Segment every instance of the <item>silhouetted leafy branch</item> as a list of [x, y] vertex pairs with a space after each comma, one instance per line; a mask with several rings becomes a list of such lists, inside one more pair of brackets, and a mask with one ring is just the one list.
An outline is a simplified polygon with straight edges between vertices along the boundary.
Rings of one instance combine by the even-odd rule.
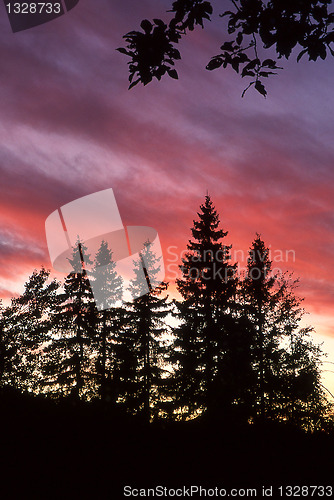
[[[143, 33], [135, 31], [130, 32], [124, 37], [128, 44], [127, 49], [122, 48], [116, 49], [132, 58], [129, 67], [130, 75], [129, 79], [130, 83], [129, 90], [141, 81], [145, 86], [155, 78], [160, 80], [163, 75], [167, 73], [171, 78], [178, 79], [177, 71], [173, 68], [174, 61], [181, 58], [179, 51], [172, 45], [177, 42], [181, 36], [175, 28], [169, 27], [159, 19], [154, 19], [153, 24], [147, 20], [142, 21], [141, 26]], [[138, 78], [133, 80], [137, 73]]]
[[[266, 58], [261, 62], [257, 49], [260, 44], [263, 49], [275, 49], [278, 59], [289, 59], [294, 49], [299, 47], [297, 62], [306, 54], [310, 61], [317, 61], [319, 57], [324, 60], [329, 53], [334, 56], [334, 51], [331, 45], [334, 41], [334, 13], [328, 11], [333, 0], [231, 0], [235, 10], [226, 10], [219, 17], [228, 17], [227, 34], [234, 38], [229, 41], [225, 41], [221, 47], [222, 53], [212, 57], [206, 68], [210, 71], [221, 67], [225, 68], [230, 67], [243, 77], [248, 77], [253, 79], [242, 95], [252, 86], [265, 97], [266, 92], [262, 79], [274, 75], [279, 67], [275, 59]], [[129, 64], [130, 80], [130, 89], [140, 82], [145, 85], [155, 78], [159, 80], [166, 73], [173, 78], [179, 78], [174, 67], [174, 61], [181, 58], [180, 53], [175, 47], [181, 37], [198, 25], [204, 28], [204, 20], [211, 20], [213, 9], [211, 2], [199, 0], [176, 0], [172, 5], [173, 18], [167, 26], [161, 19], [153, 19], [154, 24], [145, 19], [141, 24], [143, 32], [132, 31], [124, 36], [128, 48], [116, 49], [132, 58]]]

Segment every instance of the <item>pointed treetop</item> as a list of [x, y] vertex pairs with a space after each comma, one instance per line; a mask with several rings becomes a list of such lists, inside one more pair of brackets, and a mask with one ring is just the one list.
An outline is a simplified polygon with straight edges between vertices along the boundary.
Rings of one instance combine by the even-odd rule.
[[261, 235], [257, 233], [252, 245], [249, 250], [249, 255], [247, 265], [247, 274], [245, 280], [246, 287], [251, 295], [256, 296], [259, 303], [263, 303], [270, 295], [270, 291], [273, 287], [275, 283], [275, 276], [272, 276], [272, 262], [270, 259], [270, 254], [269, 249], [265, 244], [261, 237]]
[[108, 244], [109, 243], [104, 240], [103, 239], [98, 250], [95, 257], [95, 265], [98, 266], [105, 266], [111, 263], [112, 261], [112, 255], [113, 253], [111, 249], [109, 248]]
[[72, 257], [68, 259], [72, 267], [74, 273], [79, 274], [85, 274], [85, 265], [93, 263], [90, 259], [90, 255], [87, 252], [87, 248], [81, 240], [79, 235], [75, 244], [72, 248]]
[[[200, 207], [200, 212], [197, 212], [199, 220], [193, 222], [192, 234], [195, 240], [199, 241], [203, 241], [205, 243], [212, 242], [216, 242], [225, 237], [228, 233], [219, 228], [220, 224], [219, 215], [216, 210], [214, 205], [208, 193], [205, 197], [205, 201]], [[193, 247], [194, 243], [190, 242], [191, 249], [195, 249]]]

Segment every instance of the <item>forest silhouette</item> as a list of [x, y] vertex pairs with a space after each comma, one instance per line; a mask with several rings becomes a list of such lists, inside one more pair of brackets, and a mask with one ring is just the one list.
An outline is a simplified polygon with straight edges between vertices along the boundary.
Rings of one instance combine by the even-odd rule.
[[[332, 478], [334, 433], [333, 405], [321, 379], [323, 353], [311, 338], [312, 327], [301, 327], [304, 310], [296, 293], [298, 282], [289, 274], [274, 274], [269, 249], [258, 233], [249, 249], [246, 273], [241, 277], [237, 264], [231, 262], [230, 246], [225, 243], [228, 232], [223, 230], [211, 197], [207, 195], [194, 220], [187, 252], [182, 259], [177, 286], [181, 299], [169, 298], [167, 282], [152, 288], [149, 277], [158, 273], [161, 264], [147, 241], [139, 259], [134, 262], [134, 276], [129, 289], [135, 300], [121, 302], [124, 290], [122, 277], [117, 274], [111, 248], [103, 240], [95, 257], [88, 254], [86, 245], [78, 239], [70, 259], [72, 269], [63, 283], [51, 278], [47, 269], [35, 270], [25, 285], [24, 293], [0, 309], [0, 382], [2, 470], [6, 477], [20, 479], [9, 482], [12, 492], [53, 486], [46, 498], [60, 490], [63, 498], [85, 498], [89, 491], [109, 491], [113, 498], [122, 498], [122, 488], [132, 482], [139, 486], [201, 484], [242, 486], [284, 484], [326, 484]], [[99, 305], [94, 299], [90, 284], [92, 280], [99, 289]], [[144, 281], [141, 269], [145, 258]]]

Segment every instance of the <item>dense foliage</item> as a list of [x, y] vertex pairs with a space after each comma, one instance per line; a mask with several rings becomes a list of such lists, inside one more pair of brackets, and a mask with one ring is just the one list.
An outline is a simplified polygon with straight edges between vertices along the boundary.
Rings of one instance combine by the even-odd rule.
[[[298, 50], [297, 61], [306, 54], [311, 61], [326, 59], [328, 54], [334, 55], [333, 49], [331, 45], [334, 41], [334, 13], [329, 10], [332, 0], [231, 0], [231, 9], [219, 13], [220, 17], [227, 18], [227, 26], [223, 26], [222, 43], [219, 54], [213, 56], [206, 66], [208, 70], [230, 67], [244, 78], [252, 79], [244, 92], [252, 86], [265, 97], [267, 93], [263, 81], [278, 70], [277, 59], [289, 59], [294, 49]], [[141, 21], [142, 31], [131, 31], [124, 36], [127, 46], [118, 50], [130, 57], [129, 68], [130, 89], [140, 82], [146, 85], [154, 78], [160, 79], [165, 73], [177, 80], [178, 74], [175, 68], [175, 61], [181, 58], [180, 52], [175, 46], [185, 34], [198, 26], [204, 27], [204, 21], [213, 19], [213, 9], [214, 3], [206, 0], [177, 0], [172, 3], [171, 11], [174, 16], [168, 24], [159, 19]], [[271, 49], [270, 56], [261, 56], [260, 50]]]
[[[191, 419], [199, 415], [211, 421], [249, 423], [258, 421], [288, 422], [307, 430], [326, 429], [331, 423], [331, 407], [321, 382], [322, 351], [312, 341], [310, 334], [312, 329], [299, 326], [304, 313], [295, 291], [297, 282], [287, 275], [280, 276], [273, 273], [268, 248], [258, 234], [250, 247], [246, 274], [241, 277], [237, 264], [231, 262], [231, 246], [224, 243], [228, 233], [221, 228], [218, 214], [210, 198], [206, 196], [191, 230], [192, 236], [180, 267], [181, 276], [176, 283], [182, 299], [170, 300], [166, 294], [167, 284], [163, 283], [153, 289], [149, 277], [158, 272], [160, 264], [147, 241], [139, 260], [134, 262], [134, 274], [129, 287], [134, 299], [131, 303], [122, 302], [123, 282], [116, 269], [108, 244], [103, 240], [89, 271], [90, 257], [84, 244], [78, 240], [71, 258], [72, 270], [63, 285], [49, 278], [50, 273], [44, 269], [34, 272], [27, 283], [23, 294], [1, 309], [0, 324], [0, 383], [2, 388], [14, 388], [24, 393], [30, 392], [57, 401], [97, 401], [147, 422], [160, 419], [175, 420]], [[98, 304], [94, 299], [90, 285], [99, 287]], [[141, 295], [142, 288], [148, 285], [149, 292]]]

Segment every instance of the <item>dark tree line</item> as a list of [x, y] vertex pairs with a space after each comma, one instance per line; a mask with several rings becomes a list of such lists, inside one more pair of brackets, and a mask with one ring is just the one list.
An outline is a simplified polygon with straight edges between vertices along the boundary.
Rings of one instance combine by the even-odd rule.
[[[134, 275], [129, 289], [134, 299], [130, 302], [121, 302], [124, 287], [122, 277], [118, 276], [112, 256], [112, 251], [104, 240], [94, 258], [89, 255], [83, 242], [77, 241], [70, 261], [73, 269], [62, 284], [50, 278], [50, 272], [43, 269], [30, 275], [23, 294], [1, 309], [0, 322], [0, 387], [4, 389], [9, 387], [58, 400], [68, 399], [74, 402], [97, 400], [111, 408], [120, 409], [147, 422], [158, 419], [176, 420], [193, 418], [199, 415], [211, 421], [250, 423], [268, 421], [289, 422], [307, 430], [324, 429], [332, 422], [331, 407], [321, 382], [321, 349], [310, 340], [311, 329], [299, 326], [304, 313], [295, 291], [297, 284], [289, 275], [278, 276], [273, 273], [268, 249], [258, 234], [249, 249], [247, 270], [244, 276], [239, 276], [237, 264], [231, 262], [231, 246], [224, 244], [227, 233], [221, 228], [219, 218], [210, 197], [206, 196], [191, 230], [192, 236], [180, 267], [182, 276], [176, 282], [182, 300], [170, 300], [166, 294], [167, 283], [151, 288], [149, 279], [159, 271], [159, 260], [152, 251], [149, 242], [145, 245], [145, 278], [142, 271], [143, 255], [134, 264]], [[94, 301], [90, 281], [101, 291]]]
[[[334, 13], [329, 10], [332, 0], [230, 0], [230, 10], [225, 10], [226, 4], [218, 7], [220, 17], [227, 18], [227, 26], [223, 28], [221, 51], [208, 62], [206, 69], [211, 70], [230, 67], [244, 78], [252, 79], [244, 92], [252, 86], [264, 96], [268, 95], [263, 82], [280, 68], [277, 64], [277, 59], [289, 59], [294, 49], [298, 50], [297, 61], [305, 55], [312, 61], [326, 58], [328, 54], [334, 55], [332, 44], [334, 40]], [[171, 6], [172, 19], [167, 25], [162, 19], [144, 20], [141, 24], [142, 31], [131, 31], [124, 36], [127, 46], [118, 50], [130, 57], [129, 68], [130, 89], [140, 82], [146, 86], [154, 78], [159, 80], [166, 74], [177, 80], [178, 74], [175, 68], [175, 61], [181, 59], [180, 51], [175, 47], [184, 35], [194, 30], [196, 26], [204, 27], [204, 22], [212, 19], [214, 3], [206, 0], [174, 0]], [[262, 49], [273, 49], [269, 54], [269, 58], [264, 54]]]

